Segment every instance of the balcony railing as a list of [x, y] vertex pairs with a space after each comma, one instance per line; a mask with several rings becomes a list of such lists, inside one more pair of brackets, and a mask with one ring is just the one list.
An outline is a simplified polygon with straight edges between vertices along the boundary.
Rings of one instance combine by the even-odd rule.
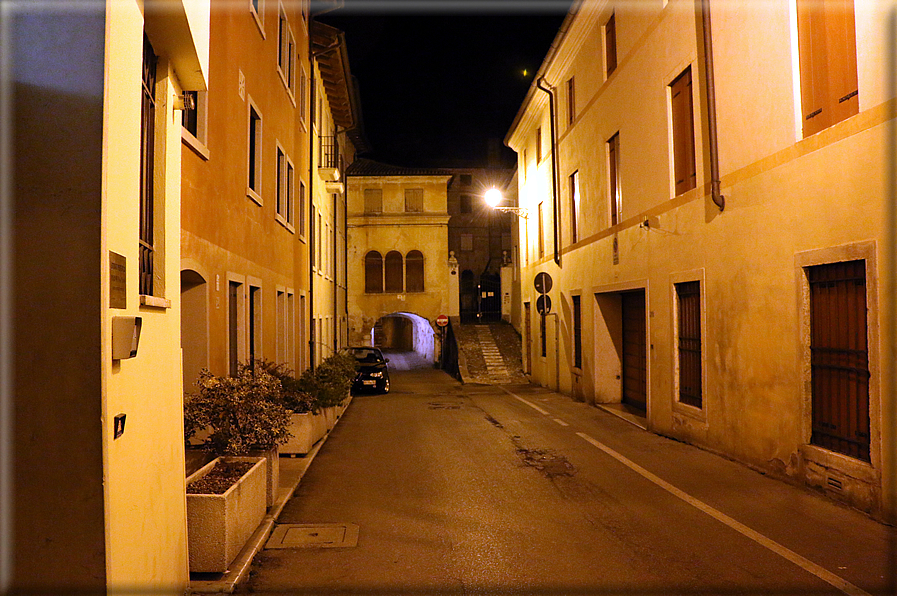
[[338, 139], [336, 136], [323, 136], [320, 140], [320, 152], [319, 167], [322, 168], [340, 170], [340, 155]]

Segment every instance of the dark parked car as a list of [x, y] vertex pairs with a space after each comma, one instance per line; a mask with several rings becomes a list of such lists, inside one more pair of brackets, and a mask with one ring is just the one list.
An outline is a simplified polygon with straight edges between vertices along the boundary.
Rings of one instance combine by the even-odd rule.
[[374, 389], [383, 393], [389, 393], [390, 384], [387, 363], [388, 359], [384, 357], [380, 349], [372, 347], [349, 347], [343, 349], [342, 352], [354, 357], [356, 361], [356, 377], [353, 384], [353, 391], [364, 389]]

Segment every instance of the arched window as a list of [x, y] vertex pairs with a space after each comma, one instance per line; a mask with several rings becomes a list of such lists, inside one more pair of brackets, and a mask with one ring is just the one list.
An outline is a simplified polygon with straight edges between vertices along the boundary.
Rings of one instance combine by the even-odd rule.
[[422, 252], [415, 250], [411, 250], [406, 256], [406, 292], [424, 292], [424, 258]]
[[371, 251], [365, 255], [365, 293], [383, 293], [383, 259], [379, 252], [375, 251]]
[[386, 254], [385, 261], [385, 293], [403, 293], [403, 256], [397, 251], [391, 251]]

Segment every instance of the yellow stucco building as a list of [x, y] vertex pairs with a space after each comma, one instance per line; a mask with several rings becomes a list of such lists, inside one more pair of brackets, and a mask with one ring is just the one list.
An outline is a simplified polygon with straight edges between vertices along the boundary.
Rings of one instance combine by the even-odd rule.
[[185, 91], [205, 91], [209, 74], [209, 1], [201, 0], [164, 2], [113, 0], [83, 6], [20, 4], [3, 8], [3, 33], [12, 66], [7, 111], [15, 116], [15, 135], [3, 134], [5, 155], [13, 155], [12, 225], [2, 233], [13, 273], [2, 282], [5, 308], [2, 315], [4, 424], [15, 424], [3, 430], [3, 559], [0, 588], [32, 593], [121, 592], [182, 595], [188, 582], [186, 531], [180, 329], [181, 112]]
[[[795, 479], [872, 514], [893, 519], [894, 458], [893, 333], [886, 324], [895, 302], [886, 288], [895, 264], [887, 260], [891, 225], [885, 225], [885, 198], [894, 163], [887, 140], [894, 130], [895, 94], [886, 84], [888, 38], [886, 4], [797, 0], [692, 3], [681, 0], [633, 3], [589, 0], [574, 3], [505, 140], [518, 154], [519, 203], [530, 215], [519, 221], [525, 365], [537, 382], [615, 411], [652, 430], [715, 450], [780, 477]], [[551, 310], [544, 318], [537, 310], [542, 293], [552, 300]], [[534, 284], [541, 272], [551, 277], [551, 289]]]
[[434, 362], [442, 349], [436, 331], [436, 319], [439, 315], [454, 316], [458, 315], [458, 262], [450, 262], [448, 235], [449, 220], [447, 190], [451, 174], [445, 171], [391, 166], [360, 158], [348, 170], [348, 246], [346, 266], [348, 275], [349, 344], [354, 345], [374, 345], [414, 350]]

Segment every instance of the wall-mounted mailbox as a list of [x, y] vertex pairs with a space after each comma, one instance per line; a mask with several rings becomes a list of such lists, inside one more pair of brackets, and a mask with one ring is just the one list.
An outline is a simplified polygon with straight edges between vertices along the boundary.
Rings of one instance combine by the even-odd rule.
[[118, 360], [132, 358], [137, 355], [139, 341], [142, 323], [142, 317], [128, 316], [114, 316], [112, 319], [112, 356], [113, 360]]

